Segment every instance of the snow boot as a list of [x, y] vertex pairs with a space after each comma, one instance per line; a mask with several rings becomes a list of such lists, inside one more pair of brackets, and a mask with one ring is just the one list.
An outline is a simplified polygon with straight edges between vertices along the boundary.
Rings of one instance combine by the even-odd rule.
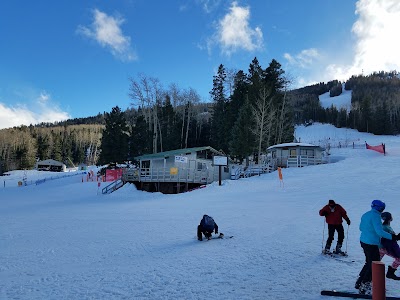
[[371, 295], [372, 288], [371, 283], [372, 282], [363, 282], [362, 284], [361, 282], [359, 289], [359, 293], [365, 295]]
[[389, 266], [388, 269], [386, 276], [386, 278], [392, 279], [395, 280], [400, 280], [400, 277], [396, 276], [395, 273], [396, 269], [392, 268], [394, 267]]
[[330, 254], [331, 252], [330, 251], [331, 245], [330, 244], [326, 244], [325, 249], [321, 252], [324, 254]]
[[334, 253], [336, 254], [345, 256], [347, 254], [341, 250], [342, 244], [339, 244], [339, 242], [336, 246]]
[[355, 290], [356, 288], [358, 291], [359, 287], [360, 289], [361, 283], [357, 281], [355, 284], [354, 288], [355, 286]]

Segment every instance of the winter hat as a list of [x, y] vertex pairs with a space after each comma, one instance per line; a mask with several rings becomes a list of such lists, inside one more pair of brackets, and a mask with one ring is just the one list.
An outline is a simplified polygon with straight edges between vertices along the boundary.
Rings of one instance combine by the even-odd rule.
[[371, 204], [371, 208], [372, 208], [380, 212], [384, 212], [382, 211], [384, 210], [386, 206], [384, 202], [380, 200], [373, 200]]
[[381, 215], [382, 220], [387, 221], [391, 221], [393, 220], [392, 217], [391, 213], [389, 212], [383, 212]]
[[332, 206], [336, 205], [335, 201], [333, 200], [329, 200], [329, 205]]

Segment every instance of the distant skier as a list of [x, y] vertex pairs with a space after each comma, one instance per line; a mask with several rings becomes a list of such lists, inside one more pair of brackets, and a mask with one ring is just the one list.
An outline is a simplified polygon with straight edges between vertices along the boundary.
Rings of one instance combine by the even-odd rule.
[[348, 218], [346, 210], [342, 206], [338, 204], [333, 200], [329, 200], [328, 204], [323, 207], [319, 212], [319, 216], [324, 216], [328, 225], [328, 237], [325, 248], [323, 251], [324, 255], [330, 253], [331, 244], [334, 239], [334, 234], [336, 230], [338, 234], [338, 239], [336, 247], [333, 252], [337, 254], [345, 255], [345, 253], [341, 250], [344, 238], [344, 229], [342, 223], [344, 218], [349, 226], [351, 223], [349, 218]]
[[197, 228], [197, 236], [199, 241], [202, 241], [202, 235], [204, 234], [205, 237], [210, 240], [213, 232], [215, 231], [215, 234], [218, 234], [218, 226], [212, 217], [207, 215], [203, 215], [203, 217], [199, 224]]
[[380, 261], [379, 247], [381, 238], [385, 238], [393, 241], [398, 240], [400, 235], [395, 235], [384, 231], [381, 221], [381, 214], [386, 207], [385, 203], [380, 200], [373, 200], [371, 204], [371, 210], [370, 210], [362, 215], [359, 227], [361, 232], [360, 239], [360, 243], [365, 256], [365, 264], [360, 272], [354, 288], [359, 289], [360, 294], [371, 294], [372, 269], [372, 261]]
[[[385, 254], [395, 259], [394, 260], [391, 266], [388, 266], [388, 270], [386, 276], [388, 278], [396, 280], [400, 280], [400, 277], [396, 276], [395, 272], [400, 265], [400, 248], [397, 241], [382, 238], [381, 241], [382, 246], [379, 250], [381, 260]], [[384, 212], [380, 215], [383, 221], [383, 229], [387, 232], [391, 234], [395, 234], [395, 233], [390, 224], [393, 219], [390, 212]]]

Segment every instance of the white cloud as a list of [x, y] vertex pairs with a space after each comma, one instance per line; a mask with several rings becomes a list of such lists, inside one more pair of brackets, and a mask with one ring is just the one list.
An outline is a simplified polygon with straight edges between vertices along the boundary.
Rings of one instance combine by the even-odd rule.
[[307, 49], [303, 50], [299, 53], [294, 56], [290, 55], [292, 54], [286, 53], [285, 52], [284, 57], [288, 62], [291, 65], [302, 68], [307, 68], [311, 67], [315, 60], [319, 58], [320, 56], [318, 50], [314, 48], [309, 48], [311, 49]]
[[[313, 58], [306, 55], [301, 58], [300, 54], [293, 56], [287, 53], [284, 56], [290, 66], [296, 68], [296, 72], [302, 75], [298, 81], [298, 86], [302, 86], [317, 82], [326, 81], [336, 79], [344, 81], [354, 75], [363, 74], [368, 75], [376, 71], [390, 71], [395, 70], [400, 71], [400, 41], [397, 36], [400, 25], [400, 1], [396, 0], [358, 0], [356, 4], [356, 11], [357, 19], [352, 28], [352, 32], [354, 35], [354, 41], [353, 52], [344, 53], [340, 53], [339, 49], [346, 47], [340, 47], [333, 49], [323, 49], [324, 55], [320, 55], [312, 60], [307, 61], [307, 58]], [[304, 70], [309, 64], [306, 62], [312, 62], [313, 69], [312, 74], [305, 75]], [[345, 56], [350, 56], [348, 65], [342, 62]], [[305, 83], [301, 85], [300, 82]]]
[[395, 69], [400, 70], [400, 43], [398, 39], [398, 31], [400, 27], [400, 2], [397, 0], [359, 0], [356, 5], [356, 13], [359, 17], [352, 29], [357, 38], [354, 61], [353, 65], [350, 70], [360, 73], [363, 69], [365, 74], [381, 70], [390, 71]]
[[222, 52], [228, 55], [240, 49], [248, 51], [254, 51], [263, 47], [263, 33], [259, 27], [252, 29], [249, 24], [250, 14], [250, 7], [242, 7], [238, 6], [237, 2], [233, 2], [227, 14], [219, 21], [215, 38], [216, 42], [220, 45]]
[[16, 126], [26, 125], [27, 126], [41, 123], [42, 122], [48, 122], [52, 123], [58, 121], [66, 120], [72, 118], [69, 114], [63, 111], [56, 105], [51, 101], [51, 97], [48, 93], [44, 92], [40, 92], [39, 94], [30, 106], [24, 105], [6, 106], [4, 103], [0, 103], [0, 129], [13, 127]]
[[137, 59], [137, 56], [131, 48], [131, 40], [129, 36], [125, 36], [122, 32], [120, 26], [124, 23], [124, 19], [119, 17], [115, 17], [109, 16], [103, 12], [96, 9], [93, 12], [94, 22], [89, 26], [91, 27], [79, 26], [77, 32], [96, 41], [103, 47], [109, 49], [114, 56], [123, 61], [132, 61]]
[[390, 71], [395, 70], [400, 71], [400, 42], [397, 37], [400, 26], [400, 2], [397, 0], [359, 0], [356, 4], [356, 13], [358, 17], [357, 21], [353, 24], [352, 31], [355, 36], [356, 40], [354, 48], [354, 56], [351, 64], [347, 66], [339, 64], [329, 64], [326, 69], [326, 74], [331, 77], [344, 80], [354, 75], [363, 74], [367, 75], [377, 71]]
[[221, 1], [222, 0], [197, 0], [200, 4], [205, 12], [207, 13], [211, 13], [213, 11], [220, 5]]

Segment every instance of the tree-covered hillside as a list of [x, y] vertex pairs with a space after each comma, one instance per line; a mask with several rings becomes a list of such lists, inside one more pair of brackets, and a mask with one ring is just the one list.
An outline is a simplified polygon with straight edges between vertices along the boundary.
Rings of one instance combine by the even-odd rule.
[[312, 120], [324, 123], [330, 123], [338, 127], [346, 127], [356, 129], [362, 132], [369, 132], [375, 134], [381, 134], [392, 135], [400, 133], [400, 80], [397, 72], [377, 72], [367, 76], [360, 75], [352, 77], [344, 83], [345, 90], [352, 90], [351, 109], [349, 113], [343, 108], [338, 110], [335, 106], [325, 109], [320, 105], [318, 96], [329, 91], [332, 97], [342, 94], [342, 84], [337, 81], [333, 81], [326, 84], [322, 83], [291, 91], [290, 97], [294, 110], [294, 122], [298, 124]]

